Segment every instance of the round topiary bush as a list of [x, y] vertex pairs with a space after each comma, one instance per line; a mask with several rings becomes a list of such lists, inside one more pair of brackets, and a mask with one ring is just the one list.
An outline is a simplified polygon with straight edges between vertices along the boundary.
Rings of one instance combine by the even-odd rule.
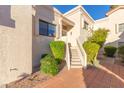
[[43, 59], [41, 59], [40, 63], [41, 61], [41, 65], [40, 70], [45, 73], [47, 74], [54, 75], [55, 75], [59, 72], [59, 68], [58, 67], [57, 62], [54, 57], [50, 54], [46, 55]]
[[64, 59], [65, 55], [65, 45], [64, 41], [51, 41], [50, 44], [50, 48], [53, 55], [55, 59], [59, 61], [60, 62]]
[[116, 52], [117, 48], [112, 46], [105, 46], [104, 49], [105, 55], [109, 57], [113, 57]]
[[43, 58], [49, 54], [43, 54], [42, 53], [41, 58]]

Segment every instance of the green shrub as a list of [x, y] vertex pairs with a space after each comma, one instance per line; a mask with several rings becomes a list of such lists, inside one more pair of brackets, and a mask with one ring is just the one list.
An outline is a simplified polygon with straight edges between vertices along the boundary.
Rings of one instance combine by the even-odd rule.
[[104, 49], [105, 55], [109, 57], [113, 57], [116, 52], [117, 48], [112, 46], [105, 46]]
[[94, 32], [92, 36], [92, 38], [91, 36], [88, 40], [94, 43], [96, 43], [100, 45], [101, 48], [103, 44], [106, 40], [107, 34], [107, 33], [109, 30], [102, 28], [103, 29], [99, 28], [98, 30], [94, 31]]
[[84, 42], [83, 46], [87, 55], [89, 65], [90, 64], [96, 64], [93, 62], [97, 62], [96, 59], [100, 46], [99, 44], [90, 42], [91, 41], [88, 41]]
[[49, 54], [42, 54], [41, 58], [43, 58]]
[[65, 43], [62, 41], [53, 41], [51, 42], [50, 43], [50, 48], [52, 52], [52, 53], [56, 60], [60, 61], [64, 59], [65, 53]]
[[58, 67], [57, 62], [54, 57], [50, 54], [46, 55], [43, 59], [41, 59], [40, 63], [41, 61], [41, 65], [40, 70], [47, 74], [54, 75], [55, 75], [59, 72], [59, 68]]
[[124, 46], [120, 46], [118, 49], [118, 54], [122, 59], [123, 62], [124, 60]]

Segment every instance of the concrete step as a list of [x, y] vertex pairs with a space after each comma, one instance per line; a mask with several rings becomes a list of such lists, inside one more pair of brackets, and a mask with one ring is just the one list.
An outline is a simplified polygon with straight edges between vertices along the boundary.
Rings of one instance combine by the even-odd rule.
[[77, 52], [74, 53], [70, 53], [70, 55], [78, 55], [80, 53], [75, 53]]
[[84, 68], [80, 65], [71, 65], [71, 68]]
[[78, 51], [76, 50], [71, 50], [72, 53], [76, 53], [74, 52], [78, 53]]
[[70, 52], [72, 54], [76, 54], [74, 55], [78, 54], [77, 55], [80, 53], [76, 52]]
[[79, 55], [70, 55], [71, 58], [79, 58]]
[[71, 50], [71, 52], [79, 52], [76, 50]]
[[72, 54], [69, 56], [74, 57], [76, 57], [74, 56], [79, 57], [79, 55], [77, 54]]
[[82, 66], [82, 64], [71, 64], [71, 66]]
[[77, 48], [69, 48], [72, 50], [77, 50]]
[[77, 53], [70, 53], [70, 55], [80, 55]]
[[80, 60], [79, 62], [73, 62], [72, 60], [71, 65], [81, 65], [81, 64]]
[[80, 58], [71, 58], [71, 62], [72, 61], [76, 62], [77, 60], [77, 62], [82, 60], [78, 59]]
[[80, 59], [80, 57], [78, 56], [70, 56], [72, 60], [73, 59]]
[[69, 49], [72, 51], [77, 51], [77, 49]]
[[70, 49], [77, 50], [77, 47], [70, 47]]
[[70, 54], [71, 64], [71, 68], [82, 68], [81, 60], [80, 59], [78, 51], [76, 46], [72, 46], [74, 47], [70, 47]]
[[73, 49], [77, 49], [77, 46], [73, 47], [75, 46], [69, 48]]
[[77, 52], [77, 49], [73, 50], [75, 49], [71, 49], [72, 52]]

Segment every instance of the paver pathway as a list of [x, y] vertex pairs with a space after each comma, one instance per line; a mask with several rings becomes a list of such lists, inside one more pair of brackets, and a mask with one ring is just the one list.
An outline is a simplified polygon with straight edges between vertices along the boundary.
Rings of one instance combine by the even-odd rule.
[[84, 80], [83, 82], [82, 69], [80, 68], [74, 68], [70, 70], [67, 70], [66, 66], [58, 75], [47, 81], [41, 84], [36, 85], [37, 88], [79, 88], [86, 87], [85, 84]]
[[115, 64], [103, 63], [101, 63], [99, 67], [100, 68], [97, 68], [91, 67], [85, 70], [74, 68], [76, 69], [72, 69], [68, 71], [66, 67], [56, 76], [49, 80], [40, 84], [36, 85], [36, 87], [41, 88], [70, 88], [82, 88], [86, 87], [91, 88], [119, 88], [124, 87], [124, 66], [119, 65]]

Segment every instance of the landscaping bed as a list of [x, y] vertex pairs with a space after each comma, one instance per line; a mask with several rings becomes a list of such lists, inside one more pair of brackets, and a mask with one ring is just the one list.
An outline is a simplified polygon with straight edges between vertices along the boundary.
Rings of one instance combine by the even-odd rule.
[[[55, 76], [52, 76], [42, 73], [39, 71], [36, 72], [24, 78], [10, 83], [5, 86], [8, 88], [33, 88], [34, 87], [38, 84], [40, 84], [52, 78], [53, 77]], [[62, 62], [61, 63], [59, 66], [60, 71], [59, 74], [61, 71], [65, 66], [66, 62], [64, 61]]]
[[64, 67], [66, 63], [64, 59], [65, 55], [65, 43], [62, 41], [52, 41], [51, 43], [50, 41], [50, 46], [51, 52], [47, 54], [43, 54], [41, 57], [40, 63], [41, 63], [40, 67], [38, 67], [38, 71], [20, 80], [12, 82], [6, 85], [8, 86], [5, 87], [12, 88], [30, 88], [34, 87], [38, 84], [40, 83], [40, 84], [48, 80], [54, 76], [58, 74], [59, 74]]
[[23, 79], [12, 82], [6, 85], [7, 88], [32, 88], [37, 84], [42, 83], [47, 80], [53, 77], [42, 73], [39, 71], [37, 72], [36, 72], [32, 74], [27, 77], [26, 77]]

